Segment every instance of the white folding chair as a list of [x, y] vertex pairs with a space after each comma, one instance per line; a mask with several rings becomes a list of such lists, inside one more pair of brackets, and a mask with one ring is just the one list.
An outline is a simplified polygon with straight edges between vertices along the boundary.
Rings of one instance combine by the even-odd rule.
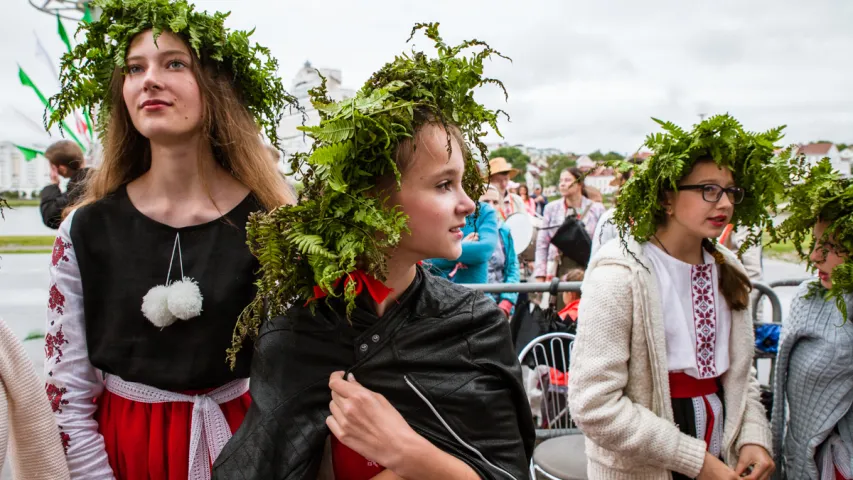
[[519, 354], [519, 362], [523, 365], [532, 361], [533, 367], [532, 373], [538, 381], [533, 384], [542, 390], [540, 410], [542, 414], [542, 424], [537, 426], [536, 433], [537, 441], [530, 467], [530, 475], [533, 480], [542, 477], [555, 480], [586, 480], [586, 456], [584, 452], [584, 438], [572, 420], [568, 408], [568, 374], [571, 357], [571, 351], [575, 336], [569, 333], [557, 332], [542, 335], [532, 340]]

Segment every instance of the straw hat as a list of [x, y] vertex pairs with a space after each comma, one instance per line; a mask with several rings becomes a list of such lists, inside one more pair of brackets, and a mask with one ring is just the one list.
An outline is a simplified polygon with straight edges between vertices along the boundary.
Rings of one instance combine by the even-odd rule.
[[489, 176], [501, 173], [509, 173], [509, 178], [512, 179], [520, 172], [514, 168], [509, 164], [505, 158], [501, 157], [497, 157], [489, 160]]

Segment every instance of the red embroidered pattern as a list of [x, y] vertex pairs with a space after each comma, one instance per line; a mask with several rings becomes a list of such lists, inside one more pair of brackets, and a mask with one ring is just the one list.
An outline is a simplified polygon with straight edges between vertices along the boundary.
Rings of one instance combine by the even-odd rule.
[[[60, 432], [61, 441], [63, 446], [65, 455], [67, 456], [70, 442], [70, 436], [65, 432]], [[60, 429], [62, 428], [61, 426]]]
[[60, 292], [56, 285], [52, 285], [49, 294], [49, 308], [54, 311], [61, 315], [64, 313], [65, 296]]
[[46, 344], [45, 345], [45, 354], [47, 359], [52, 358], [56, 354], [55, 363], [59, 364], [63, 355], [62, 349], [62, 345], [70, 343], [66, 340], [62, 331], [62, 326], [60, 325], [59, 329], [55, 335], [48, 333], [45, 337]]
[[67, 393], [67, 389], [64, 387], [60, 388], [50, 383], [46, 383], [45, 389], [54, 413], [62, 413], [62, 406], [69, 404], [68, 400], [62, 399], [63, 395]]
[[71, 244], [63, 241], [61, 237], [57, 237], [54, 244], [52, 256], [52, 265], [57, 266], [60, 260], [67, 262], [70, 260], [66, 254], [65, 256], [65, 250], [71, 248]]
[[691, 278], [693, 313], [695, 326], [696, 342], [696, 358], [699, 378], [712, 378], [717, 376], [715, 357], [716, 333], [716, 320], [715, 301], [712, 270], [713, 264], [694, 265], [691, 269]]

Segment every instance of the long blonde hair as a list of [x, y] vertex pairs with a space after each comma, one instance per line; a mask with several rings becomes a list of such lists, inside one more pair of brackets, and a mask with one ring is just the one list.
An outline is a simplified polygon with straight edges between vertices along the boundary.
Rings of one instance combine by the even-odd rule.
[[[259, 129], [252, 115], [242, 101], [227, 72], [219, 72], [211, 64], [201, 61], [190, 48], [193, 62], [193, 72], [198, 82], [203, 104], [203, 129], [208, 135], [202, 139], [210, 142], [215, 160], [236, 179], [248, 187], [264, 208], [270, 210], [282, 205], [295, 203], [292, 193], [270, 159], [269, 152], [260, 138]], [[111, 109], [107, 130], [101, 137], [103, 144], [103, 163], [86, 181], [85, 192], [77, 203], [66, 210], [94, 203], [115, 191], [121, 186], [139, 177], [150, 169], [151, 163], [150, 143], [134, 126], [123, 98], [124, 72], [118, 68], [113, 71], [110, 83]]]

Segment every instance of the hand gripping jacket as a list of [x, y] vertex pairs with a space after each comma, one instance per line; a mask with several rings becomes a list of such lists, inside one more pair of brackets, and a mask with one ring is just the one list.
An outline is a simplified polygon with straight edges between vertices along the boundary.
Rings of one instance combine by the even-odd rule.
[[364, 387], [384, 395], [417, 432], [439, 448], [461, 459], [484, 479], [526, 479], [536, 434], [505, 317], [491, 300], [485, 296], [424, 272], [419, 266], [416, 280], [393, 307], [378, 322], [367, 309], [357, 306], [352, 314], [352, 322], [374, 323], [358, 335], [347, 320], [345, 300], [337, 297], [318, 304], [313, 315], [307, 307], [299, 306], [263, 324], [256, 344], [251, 375], [252, 405], [243, 424], [219, 456], [214, 467], [214, 479], [316, 479], [328, 430], [325, 424], [330, 402], [329, 375], [335, 370], [351, 371]]

